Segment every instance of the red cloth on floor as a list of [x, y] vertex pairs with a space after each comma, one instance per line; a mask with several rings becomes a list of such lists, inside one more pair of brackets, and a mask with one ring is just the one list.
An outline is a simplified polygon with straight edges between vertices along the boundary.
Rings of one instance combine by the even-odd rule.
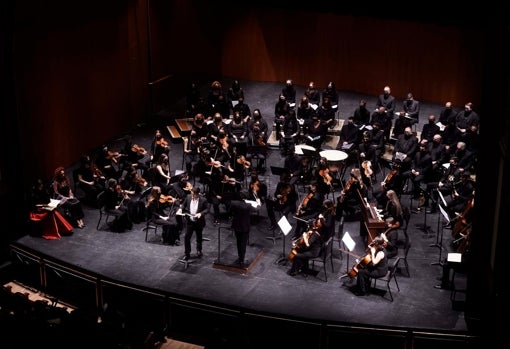
[[54, 210], [52, 211], [42, 211], [30, 212], [30, 220], [37, 222], [41, 222], [42, 228], [42, 237], [45, 239], [59, 239], [63, 235], [68, 235], [73, 231], [73, 227], [58, 211]]

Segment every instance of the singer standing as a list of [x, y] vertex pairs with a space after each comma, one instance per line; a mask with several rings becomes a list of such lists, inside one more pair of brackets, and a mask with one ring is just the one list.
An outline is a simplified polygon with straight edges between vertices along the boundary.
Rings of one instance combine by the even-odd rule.
[[198, 258], [202, 257], [202, 233], [205, 226], [205, 215], [209, 208], [208, 203], [206, 198], [200, 195], [200, 187], [194, 187], [191, 194], [186, 197], [180, 207], [176, 214], [186, 216], [186, 231], [184, 239], [185, 251], [185, 255], [182, 259], [186, 261], [190, 259], [191, 255], [191, 239], [194, 232], [196, 236], [196, 244], [197, 256]]

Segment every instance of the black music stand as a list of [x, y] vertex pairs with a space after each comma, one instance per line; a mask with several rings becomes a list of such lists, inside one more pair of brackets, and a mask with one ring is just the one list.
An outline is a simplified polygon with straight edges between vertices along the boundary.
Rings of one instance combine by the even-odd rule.
[[302, 152], [303, 152], [303, 156], [310, 157], [312, 160], [312, 167], [318, 162], [321, 157], [320, 152], [316, 150], [313, 150], [305, 148], [301, 148]]
[[[436, 237], [436, 243], [434, 244], [429, 245], [429, 247], [438, 247], [439, 249], [439, 254], [438, 261], [436, 262], [431, 263], [431, 265], [439, 265], [441, 266], [445, 263], [442, 261], [443, 239], [443, 235], [444, 229], [442, 223], [441, 226], [441, 230], [439, 234], [439, 228]], [[444, 224], [448, 224], [450, 221], [448, 214], [445, 210], [441, 204], [438, 205], [441, 215], [444, 219], [446, 223]], [[438, 225], [440, 224], [441, 220], [442, 219], [438, 219]]]
[[[434, 234], [434, 232], [431, 228], [431, 226], [427, 225], [427, 210], [425, 206], [424, 209], [424, 220], [423, 224], [416, 224], [415, 227], [423, 231], [424, 233], [429, 234]], [[428, 198], [429, 200], [429, 196], [425, 190], [424, 192], [425, 198], [425, 202]]]
[[[354, 249], [356, 244], [348, 232], [345, 232], [341, 240], [341, 242], [346, 249], [347, 258], [346, 265], [346, 273], [340, 276], [339, 279], [341, 279], [347, 276], [349, 276], [349, 270], [350, 272], [349, 265], [349, 260], [350, 254]], [[344, 250], [340, 249], [341, 253], [342, 252]]]
[[272, 166], [270, 166], [271, 172], [274, 175], [281, 176], [283, 174], [288, 172], [288, 169], [280, 167]]
[[283, 237], [282, 242], [282, 253], [280, 257], [275, 261], [275, 264], [282, 265], [287, 265], [288, 259], [288, 258], [285, 251], [286, 241], [286, 237], [292, 229], [292, 227], [285, 216], [283, 215], [278, 222], [278, 227], [281, 229]]

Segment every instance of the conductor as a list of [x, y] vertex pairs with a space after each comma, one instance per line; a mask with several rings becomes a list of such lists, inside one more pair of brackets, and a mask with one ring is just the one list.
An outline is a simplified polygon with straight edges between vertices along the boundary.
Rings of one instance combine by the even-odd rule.
[[234, 200], [231, 202], [232, 224], [232, 229], [235, 234], [237, 242], [237, 248], [238, 258], [235, 263], [242, 268], [245, 268], [245, 261], [246, 249], [249, 237], [250, 227], [250, 217], [252, 206], [250, 203], [246, 202], [248, 195], [245, 191], [241, 191], [239, 195], [241, 200]]

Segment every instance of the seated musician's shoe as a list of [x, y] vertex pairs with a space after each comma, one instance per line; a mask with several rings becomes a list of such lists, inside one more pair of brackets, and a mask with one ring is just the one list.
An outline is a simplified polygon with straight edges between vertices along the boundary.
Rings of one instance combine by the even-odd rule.
[[190, 260], [190, 256], [189, 255], [185, 255], [181, 260], [186, 261]]
[[297, 275], [299, 273], [295, 270], [289, 269], [287, 272], [288, 275], [293, 276], [293, 277]]
[[431, 207], [433, 208], [426, 209], [426, 213], [429, 214], [437, 213], [437, 209], [435, 207]]
[[203, 255], [202, 251], [197, 251], [197, 258], [201, 258]]

